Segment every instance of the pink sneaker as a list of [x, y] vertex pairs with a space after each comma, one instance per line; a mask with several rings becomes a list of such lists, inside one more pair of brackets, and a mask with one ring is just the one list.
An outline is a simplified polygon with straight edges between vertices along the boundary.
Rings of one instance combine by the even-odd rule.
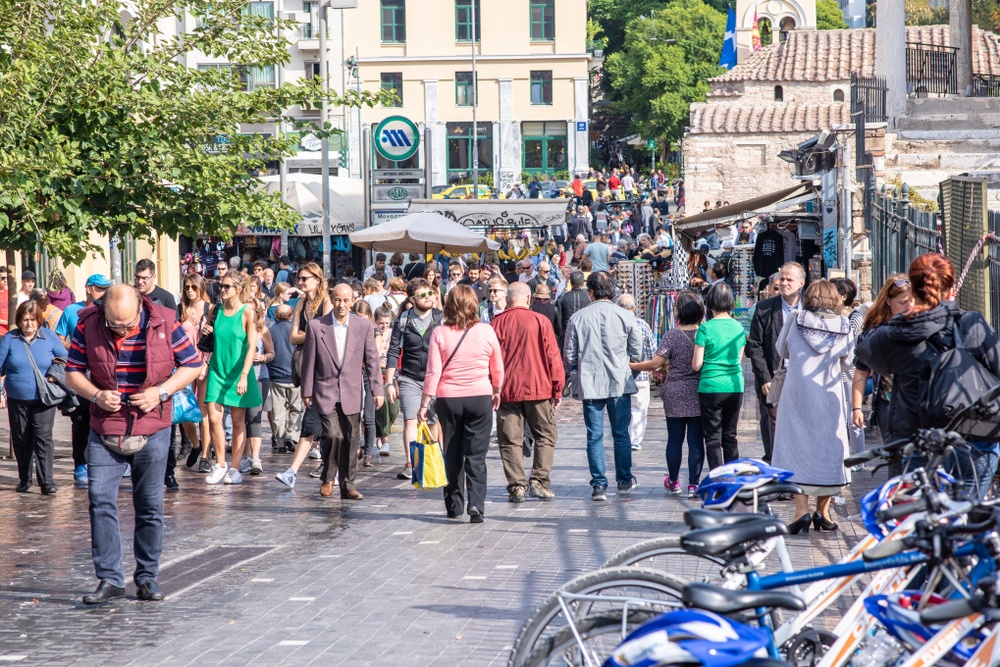
[[689, 485], [687, 488], [687, 496], [690, 498], [696, 498], [698, 494], [698, 485]]
[[664, 479], [664, 486], [668, 491], [671, 495], [676, 495], [681, 493], [681, 486], [679, 480], [672, 480], [668, 477]]

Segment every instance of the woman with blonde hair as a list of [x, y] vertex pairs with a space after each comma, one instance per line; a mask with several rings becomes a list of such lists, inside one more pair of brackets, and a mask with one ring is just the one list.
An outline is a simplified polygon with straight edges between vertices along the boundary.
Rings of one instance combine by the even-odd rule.
[[[188, 274], [182, 281], [181, 301], [178, 310], [180, 324], [196, 347], [201, 337], [201, 332], [211, 312], [211, 305], [206, 291], [204, 278], [196, 274]], [[201, 375], [193, 387], [195, 391], [203, 417], [199, 429], [194, 423], [184, 423], [183, 428], [193, 446], [186, 462], [186, 467], [193, 470], [201, 459], [200, 472], [210, 472], [209, 449], [211, 440], [207, 408], [205, 401], [206, 382], [208, 369], [207, 365], [203, 365]], [[204, 359], [209, 356], [205, 353], [198, 352]]]
[[[209, 363], [205, 401], [207, 405], [216, 462], [212, 467], [206, 480], [207, 484], [238, 484], [242, 482], [242, 475], [239, 470], [240, 462], [246, 443], [246, 409], [261, 405], [262, 399], [256, 381], [250, 382], [248, 377], [252, 369], [258, 336], [253, 303], [247, 304], [250, 297], [246, 275], [232, 270], [219, 280], [220, 304], [213, 321], [206, 323], [202, 330], [203, 335], [214, 334], [215, 344]], [[224, 409], [230, 407], [232, 418], [232, 466], [227, 467], [225, 454]]]
[[[478, 298], [468, 285], [457, 285], [446, 296], [443, 325], [433, 329], [429, 345], [427, 370], [418, 416], [418, 421], [425, 422], [431, 399], [437, 397], [436, 410], [442, 426], [447, 484], [443, 490], [448, 518], [458, 518], [467, 510], [471, 523], [483, 523], [487, 484], [486, 456], [489, 448], [493, 412], [499, 407], [500, 391], [503, 381], [503, 365], [499, 342], [491, 325], [481, 323], [478, 314]], [[463, 493], [467, 488], [467, 502]]]
[[54, 269], [49, 273], [47, 283], [46, 294], [49, 304], [61, 311], [65, 310], [68, 306], [76, 302], [75, 296], [72, 290], [66, 285], [66, 281], [63, 273], [58, 269]]
[[[290, 342], [300, 350], [305, 341], [307, 324], [312, 319], [326, 315], [333, 310], [333, 305], [328, 295], [327, 283], [322, 268], [313, 261], [300, 266], [296, 276], [298, 292], [301, 296], [296, 304], [292, 319]], [[311, 453], [314, 439], [322, 437], [322, 422], [314, 406], [311, 405], [304, 411], [299, 441], [296, 445], [295, 456], [289, 468], [276, 474], [276, 478], [289, 488], [293, 488], [299, 468]], [[293, 366], [301, 361], [300, 357], [293, 355]], [[292, 369], [293, 377], [302, 369]], [[317, 448], [315, 458], [319, 458], [319, 452]]]

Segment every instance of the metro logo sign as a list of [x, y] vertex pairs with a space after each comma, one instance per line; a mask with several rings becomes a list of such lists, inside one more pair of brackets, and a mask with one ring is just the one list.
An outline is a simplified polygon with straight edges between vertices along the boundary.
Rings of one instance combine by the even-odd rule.
[[406, 160], [416, 153], [419, 143], [419, 133], [415, 124], [407, 118], [400, 116], [392, 116], [382, 121], [375, 129], [373, 136], [376, 151], [387, 159], [396, 162]]

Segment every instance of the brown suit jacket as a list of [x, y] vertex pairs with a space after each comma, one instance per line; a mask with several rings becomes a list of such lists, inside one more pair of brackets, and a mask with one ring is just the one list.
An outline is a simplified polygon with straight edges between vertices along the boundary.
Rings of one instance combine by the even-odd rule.
[[301, 397], [311, 398], [318, 413], [324, 415], [334, 412], [339, 393], [342, 412], [349, 415], [361, 413], [363, 406], [363, 391], [362, 368], [366, 369], [374, 396], [382, 396], [383, 386], [378, 353], [374, 338], [374, 327], [370, 320], [350, 313], [343, 360], [337, 358], [334, 334], [334, 316], [332, 312], [326, 316], [315, 318], [308, 323], [302, 360]]

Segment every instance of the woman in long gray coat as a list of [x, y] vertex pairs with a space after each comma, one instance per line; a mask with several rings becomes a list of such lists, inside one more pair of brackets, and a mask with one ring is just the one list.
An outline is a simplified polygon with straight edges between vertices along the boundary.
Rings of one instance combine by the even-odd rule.
[[[842, 372], [849, 367], [854, 355], [854, 340], [848, 318], [837, 314], [842, 301], [835, 286], [823, 279], [810, 285], [803, 298], [803, 310], [787, 319], [777, 341], [777, 351], [786, 362], [786, 374], [778, 405], [772, 465], [794, 472], [792, 481], [802, 486], [807, 495], [795, 495], [795, 521], [788, 525], [791, 533], [808, 532], [811, 523], [819, 531], [832, 531], [838, 529], [829, 514], [831, 496], [850, 480], [842, 462], [849, 452], [848, 402]], [[816, 513], [809, 515], [809, 496], [816, 496]]]

